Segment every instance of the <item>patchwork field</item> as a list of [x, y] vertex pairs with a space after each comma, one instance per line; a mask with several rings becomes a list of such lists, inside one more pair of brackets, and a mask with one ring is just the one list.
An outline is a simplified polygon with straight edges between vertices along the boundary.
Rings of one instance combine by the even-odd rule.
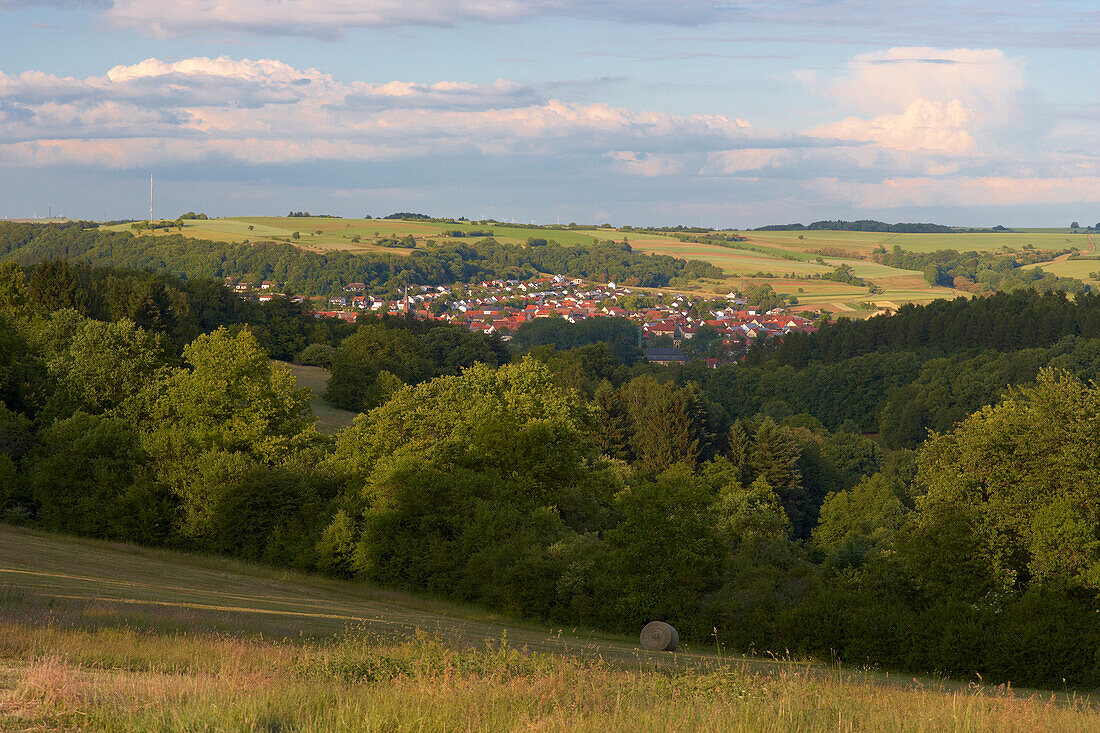
[[1070, 693], [1039, 693], [772, 659], [743, 658], [714, 648], [667, 653], [643, 653], [634, 638], [520, 624], [474, 609], [346, 582], [316, 578], [219, 559], [53, 535], [0, 525], [0, 730], [262, 730], [266, 731], [545, 730], [939, 731], [1088, 731], [1100, 728], [1100, 715], [1091, 699]]
[[[702, 284], [701, 290], [722, 293], [735, 289], [743, 291], [750, 285], [767, 284], [783, 295], [797, 297], [799, 309], [822, 309], [853, 316], [868, 315], [909, 302], [928, 302], [935, 299], [955, 297], [963, 293], [949, 288], [929, 286], [920, 273], [881, 265], [868, 259], [827, 257], [804, 251], [785, 250], [750, 239], [745, 245], [755, 249], [742, 249], [709, 244], [687, 243], [671, 238], [641, 237], [629, 240], [636, 250], [685, 258], [705, 260], [721, 267], [727, 276], [722, 282]], [[798, 278], [831, 272], [841, 264], [848, 265], [856, 276], [867, 280], [877, 289], [873, 295], [868, 288], [827, 280]]]
[[[529, 237], [548, 237], [566, 245], [593, 242], [599, 234], [560, 230], [539, 230], [503, 225], [480, 225], [469, 223], [442, 224], [430, 222], [380, 219], [350, 219], [323, 217], [232, 217], [204, 220], [185, 220], [183, 232], [172, 230], [158, 232], [158, 237], [181, 233], [188, 237], [230, 242], [277, 240], [288, 240], [300, 247], [313, 250], [340, 249], [350, 251], [382, 251], [407, 255], [408, 249], [375, 247], [371, 242], [379, 238], [402, 238], [411, 234], [420, 245], [427, 240], [445, 241], [449, 238], [442, 235], [447, 231], [492, 231], [495, 238], [504, 243], [525, 243]], [[130, 231], [129, 223], [106, 227], [113, 230]], [[299, 233], [299, 240], [292, 239], [295, 232]], [[356, 236], [361, 239], [358, 243], [352, 241]]]
[[[301, 248], [317, 251], [344, 250], [356, 253], [384, 252], [406, 256], [411, 250], [376, 246], [380, 238], [402, 238], [411, 234], [421, 247], [429, 240], [448, 241], [445, 230], [490, 231], [500, 243], [521, 244], [531, 237], [541, 237], [567, 245], [589, 244], [599, 240], [628, 241], [636, 251], [709, 261], [723, 269], [725, 278], [680, 284], [677, 289], [698, 294], [721, 294], [753, 284], [767, 283], [783, 295], [797, 297], [800, 309], [810, 307], [863, 316], [911, 302], [922, 303], [966, 294], [949, 288], [929, 286], [920, 273], [884, 266], [870, 260], [872, 250], [881, 246], [924, 252], [946, 249], [988, 251], [1029, 246], [1042, 250], [1077, 248], [1087, 255], [1096, 251], [1089, 234], [1057, 229], [991, 233], [909, 234], [822, 231], [742, 232], [746, 240], [732, 247], [684, 242], [669, 234], [610, 229], [566, 230], [517, 227], [504, 224], [489, 225], [377, 219], [368, 220], [319, 217], [236, 217], [220, 219], [185, 221], [184, 236], [234, 242], [274, 240], [290, 242]], [[1039, 266], [1055, 274], [1090, 280], [1089, 273], [1100, 270], [1100, 261], [1060, 260]], [[830, 272], [840, 265], [848, 265], [856, 276], [868, 280], [868, 288], [824, 280], [802, 279]]]

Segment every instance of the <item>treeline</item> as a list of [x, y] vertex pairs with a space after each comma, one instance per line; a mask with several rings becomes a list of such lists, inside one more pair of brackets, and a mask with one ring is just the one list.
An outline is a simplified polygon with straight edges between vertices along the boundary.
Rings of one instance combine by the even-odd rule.
[[768, 361], [746, 366], [721, 366], [713, 371], [698, 364], [671, 367], [666, 371], [677, 384], [697, 383], [711, 401], [723, 405], [733, 418], [763, 414], [780, 420], [797, 415], [809, 416], [828, 429], [879, 433], [886, 448], [913, 448], [923, 442], [930, 431], [946, 432], [969, 414], [996, 402], [1007, 388], [1033, 381], [1043, 367], [1056, 367], [1085, 380], [1100, 379], [1100, 340], [1068, 336], [1047, 348], [1033, 348], [1004, 352], [978, 348], [940, 358], [932, 350], [879, 352], [828, 363], [813, 360], [800, 368]]
[[364, 282], [371, 291], [388, 292], [408, 283], [434, 285], [502, 278], [526, 279], [545, 272], [601, 281], [651, 287], [666, 287], [674, 278], [721, 277], [721, 270], [706, 262], [633, 252], [627, 244], [605, 242], [567, 247], [552, 242], [510, 247], [489, 239], [473, 243], [448, 243], [413, 252], [410, 256], [351, 254], [344, 251], [308, 252], [283, 243], [235, 244], [178, 237], [136, 237], [127, 232], [112, 232], [86, 228], [81, 222], [58, 225], [35, 225], [0, 222], [0, 257], [28, 265], [49, 259], [67, 259], [94, 265], [166, 272], [186, 278], [230, 278], [284, 283], [290, 291], [311, 295], [339, 294], [349, 282]]
[[674, 236], [682, 242], [686, 242], [712, 244], [724, 246], [731, 242], [742, 242], [747, 239], [743, 236], [734, 232], [726, 231], [719, 232], [707, 230], [703, 230], [696, 232], [690, 229], [680, 229], [673, 232]]
[[472, 333], [461, 327], [401, 318], [371, 319], [371, 323], [360, 324], [354, 333], [346, 337], [334, 351], [329, 364], [324, 365], [331, 372], [324, 395], [326, 401], [338, 407], [357, 412], [366, 412], [384, 403], [405, 385], [417, 384], [439, 376], [456, 375], [475, 364], [484, 364], [493, 367], [509, 362], [511, 354], [498, 336], [488, 336], [479, 332]]
[[1060, 291], [1073, 294], [1089, 291], [1089, 286], [1074, 278], [1057, 276], [1039, 268], [1023, 269], [1028, 265], [1048, 261], [1058, 256], [1075, 252], [1076, 250], [1042, 251], [1031, 248], [1005, 253], [945, 250], [923, 253], [905, 251], [896, 245], [891, 251], [880, 251], [873, 254], [874, 259], [883, 264], [902, 269], [921, 271], [929, 283], [971, 292], [1011, 291], [1029, 289], [1044, 292]]
[[1012, 230], [999, 225], [991, 228], [954, 227], [929, 223], [902, 223], [890, 224], [875, 220], [859, 220], [855, 221], [835, 220], [813, 221], [809, 226], [798, 223], [760, 227], [752, 231], [801, 231], [824, 230], [893, 233], [998, 233], [1011, 232]]
[[1072, 301], [1060, 292], [1015, 291], [1011, 293], [999, 293], [983, 298], [937, 300], [925, 305], [903, 304], [893, 316], [854, 320], [841, 318], [831, 323], [823, 323], [814, 334], [792, 333], [780, 340], [762, 344], [749, 353], [749, 364], [769, 361], [779, 365], [804, 366], [811, 361], [830, 363], [879, 351], [928, 351], [941, 356], [971, 349], [1006, 351], [1051, 346], [1065, 336], [1100, 339], [1100, 296], [1088, 293], [1077, 294]]
[[578, 347], [599, 344], [605, 345], [611, 358], [627, 366], [633, 365], [640, 355], [641, 331], [637, 324], [627, 318], [598, 318], [586, 319], [574, 324], [559, 318], [539, 318], [524, 323], [517, 329], [510, 342], [513, 349], [525, 353], [537, 347], [548, 346], [561, 350], [570, 350]]
[[617, 229], [622, 232], [634, 232], [659, 234], [668, 233], [707, 234], [715, 233], [716, 230], [706, 227], [680, 225], [663, 227], [657, 226], [642, 227], [638, 226], [623, 225]]
[[493, 230], [473, 230], [467, 231], [459, 229], [455, 229], [453, 230], [445, 230], [441, 232], [441, 236], [457, 238], [478, 238], [493, 237]]
[[843, 263], [836, 267], [833, 271], [825, 273], [814, 273], [814, 277], [819, 277], [820, 279], [834, 281], [861, 287], [865, 287], [867, 283], [865, 280], [855, 275], [850, 265]]
[[264, 349], [275, 359], [290, 360], [311, 344], [325, 344], [334, 347], [354, 331], [355, 326], [336, 319], [317, 319], [301, 305], [282, 299], [259, 303], [241, 300], [221, 282], [203, 278], [184, 280], [167, 274], [115, 268], [103, 268], [60, 260], [48, 260], [23, 269], [10, 262], [0, 264], [0, 286], [12, 287], [13, 282], [25, 283], [26, 297], [40, 313], [69, 310], [83, 317], [109, 322], [128, 320], [144, 330], [161, 335], [176, 354], [195, 337], [223, 326], [238, 330], [246, 324]]
[[431, 217], [425, 214], [410, 212], [396, 212], [382, 218], [385, 220], [401, 220], [424, 221], [436, 221]]

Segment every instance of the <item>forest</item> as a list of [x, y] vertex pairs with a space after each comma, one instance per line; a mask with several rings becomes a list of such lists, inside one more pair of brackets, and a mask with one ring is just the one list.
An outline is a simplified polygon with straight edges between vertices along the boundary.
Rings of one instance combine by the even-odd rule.
[[[598, 334], [564, 325], [532, 329], [513, 345], [446, 326], [364, 315], [356, 325], [314, 319], [283, 300], [258, 305], [239, 301], [218, 281], [52, 259], [24, 266], [0, 263], [0, 506], [3, 521], [87, 536], [238, 557], [268, 565], [329, 574], [476, 603], [510, 616], [633, 633], [655, 617], [672, 622], [689, 641], [715, 640], [738, 652], [810, 655], [827, 661], [1030, 686], [1093, 688], [1100, 684], [1100, 632], [1094, 622], [1100, 600], [1100, 433], [1100, 387], [1100, 296], [1026, 291], [904, 307], [894, 316], [826, 324], [818, 332], [755, 346], [743, 365], [658, 367], [639, 357], [625, 323]], [[332, 369], [326, 398], [361, 412], [351, 427], [329, 437], [315, 431], [306, 390], [274, 359], [322, 359]]]
[[1025, 248], [1021, 251], [1013, 251], [993, 253], [987, 252], [945, 250], [923, 253], [905, 251], [896, 245], [891, 251], [881, 249], [873, 255], [875, 260], [889, 266], [922, 272], [929, 284], [945, 286], [969, 292], [1007, 291], [1025, 289], [1074, 293], [1088, 292], [1089, 286], [1074, 278], [1060, 277], [1036, 267], [1023, 269], [1027, 266], [1077, 252], [1071, 249], [1048, 251]]

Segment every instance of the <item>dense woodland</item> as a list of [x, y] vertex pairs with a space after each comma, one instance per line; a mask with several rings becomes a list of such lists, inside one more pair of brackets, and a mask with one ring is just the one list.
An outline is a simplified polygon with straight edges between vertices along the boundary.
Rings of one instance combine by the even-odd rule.
[[1089, 291], [1089, 286], [1074, 278], [1056, 276], [1037, 267], [1025, 268], [1030, 265], [1050, 260], [1060, 255], [1073, 253], [1077, 250], [1046, 251], [1027, 248], [1021, 251], [989, 252], [942, 250], [924, 253], [910, 252], [895, 246], [891, 251], [882, 250], [874, 254], [875, 260], [889, 266], [922, 272], [929, 284], [946, 286], [969, 292], [1009, 291], [1031, 289], [1043, 292], [1060, 291], [1073, 294]]
[[[224, 554], [479, 603], [518, 617], [633, 632], [652, 619], [670, 620], [688, 640], [744, 651], [802, 654], [853, 664], [1061, 688], [1100, 686], [1100, 471], [1100, 390], [1089, 382], [1100, 372], [1100, 296], [1020, 292], [901, 308], [898, 315], [824, 325], [818, 332], [755, 346], [744, 365], [657, 367], [640, 358], [627, 325], [607, 318], [606, 334], [559, 326], [532, 328], [512, 345], [462, 330], [393, 318], [364, 317], [357, 325], [315, 319], [285, 302], [243, 304], [217, 281], [49, 260], [35, 265], [0, 264], [0, 507], [4, 520], [95, 537]], [[353, 426], [329, 438], [314, 430], [308, 396], [271, 356], [329, 365], [328, 400], [363, 411]]]

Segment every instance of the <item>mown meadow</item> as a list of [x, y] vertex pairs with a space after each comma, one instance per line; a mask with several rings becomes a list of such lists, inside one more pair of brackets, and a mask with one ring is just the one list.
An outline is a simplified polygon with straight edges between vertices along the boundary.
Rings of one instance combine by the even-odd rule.
[[723, 653], [721, 645], [678, 653], [643, 653], [631, 639], [520, 624], [474, 608], [226, 560], [0, 527], [0, 730], [262, 730], [266, 731], [393, 730], [676, 730], [1087, 731], [1100, 726], [1100, 713], [1088, 697], [902, 676], [780, 659], [747, 659]]

